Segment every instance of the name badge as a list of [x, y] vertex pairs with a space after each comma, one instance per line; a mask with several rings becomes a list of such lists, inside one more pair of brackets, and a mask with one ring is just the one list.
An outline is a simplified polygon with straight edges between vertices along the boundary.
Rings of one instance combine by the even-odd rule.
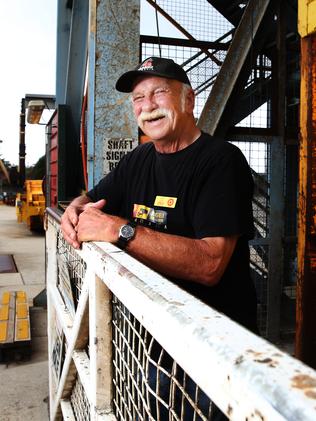
[[156, 196], [155, 203], [154, 201], [154, 206], [156, 206], [168, 208], [175, 208], [177, 200], [178, 199], [174, 197]]

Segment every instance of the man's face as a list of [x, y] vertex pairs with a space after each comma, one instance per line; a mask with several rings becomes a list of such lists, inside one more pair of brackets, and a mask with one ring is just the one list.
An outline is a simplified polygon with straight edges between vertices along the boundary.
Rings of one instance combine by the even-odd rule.
[[192, 93], [184, 88], [182, 83], [175, 80], [152, 76], [146, 76], [140, 78], [135, 84], [132, 93], [132, 100], [134, 112], [139, 126], [146, 135], [153, 140], [173, 140], [179, 137], [184, 126], [184, 122], [193, 111], [194, 101]]

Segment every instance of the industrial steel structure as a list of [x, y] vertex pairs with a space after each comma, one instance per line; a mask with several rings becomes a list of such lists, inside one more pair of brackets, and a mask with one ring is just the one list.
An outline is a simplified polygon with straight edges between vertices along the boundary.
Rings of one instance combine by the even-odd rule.
[[[140, 135], [132, 114], [128, 97], [117, 93], [114, 88], [117, 76], [146, 57], [156, 55], [173, 58], [186, 70], [196, 94], [195, 116], [201, 129], [236, 144], [244, 153], [251, 167], [256, 187], [253, 203], [256, 233], [251, 243], [251, 271], [257, 288], [259, 325], [262, 336], [277, 344], [286, 342], [293, 346], [296, 330], [296, 356], [316, 369], [315, 306], [315, 209], [314, 178], [315, 62], [316, 0], [250, 0], [246, 1], [214, 0], [115, 0], [58, 0], [56, 111], [47, 127], [47, 204], [62, 209], [72, 197], [91, 187], [115, 166], [119, 158], [140, 143]], [[131, 388], [120, 392], [119, 382], [127, 381], [122, 372], [133, 370], [124, 359], [128, 347], [131, 333], [124, 325], [132, 325], [139, 342], [144, 341], [142, 324], [146, 329], [145, 337], [160, 335], [159, 331], [151, 332], [150, 321], [138, 319], [127, 298], [122, 304], [113, 285], [125, 270], [125, 266], [107, 278], [107, 257], [90, 255], [105, 272], [95, 272], [100, 279], [95, 285], [107, 284], [114, 297], [107, 296], [108, 306], [107, 312], [95, 298], [96, 290], [84, 289], [85, 299], [91, 294], [88, 318], [86, 305], [73, 302], [78, 281], [81, 288], [88, 261], [65, 246], [58, 234], [58, 215], [51, 213], [49, 230], [55, 229], [48, 251], [48, 294], [50, 329], [50, 360], [52, 420], [67, 414], [75, 419], [97, 419], [103, 414], [106, 419], [152, 419], [148, 411], [143, 412], [145, 388], [134, 393], [133, 375], [130, 379]], [[265, 414], [271, 419], [313, 419], [307, 413], [293, 418], [278, 407], [272, 418], [269, 407], [275, 404], [274, 391], [262, 397], [263, 389], [255, 389], [254, 405], [246, 408], [246, 400], [242, 400], [235, 383], [231, 394], [213, 392], [220, 383], [213, 378], [207, 386], [193, 371], [198, 368], [183, 361], [182, 366], [215, 403], [234, 420], [257, 412], [257, 418]], [[113, 338], [113, 353], [121, 354], [122, 360], [107, 360], [103, 368], [97, 352], [91, 351], [92, 331], [97, 341], [106, 334], [96, 321], [98, 311], [106, 318], [107, 334], [114, 338], [119, 322], [118, 345]], [[145, 3], [156, 11], [152, 26], [167, 21], [180, 36], [140, 34], [140, 20], [149, 18], [141, 14]], [[109, 378], [93, 377], [93, 391], [87, 397], [92, 371], [83, 374], [82, 364], [106, 372]], [[307, 375], [306, 397], [316, 396], [314, 371]], [[279, 373], [283, 399], [291, 400], [289, 384], [282, 383], [281, 372], [286, 366]], [[256, 360], [279, 365], [268, 354]], [[177, 350], [172, 355], [181, 366], [182, 356]], [[250, 376], [245, 387], [249, 392], [254, 383]], [[163, 344], [165, 349], [172, 354], [174, 344]], [[219, 365], [222, 360], [219, 351], [214, 358]], [[63, 305], [68, 316], [58, 316]], [[89, 331], [87, 323], [90, 316], [94, 318]], [[196, 409], [199, 419], [209, 419]], [[83, 405], [82, 414], [76, 415], [77, 407]], [[183, 420], [178, 414], [172, 413], [172, 419]], [[229, 376], [235, 376], [234, 370], [228, 369]], [[169, 285], [161, 278], [162, 284], [169, 290]], [[193, 346], [202, 346], [197, 338]], [[76, 273], [78, 260], [81, 273]], [[83, 332], [81, 339], [77, 340], [79, 331]], [[211, 323], [208, 333], [216, 327]], [[140, 281], [147, 283], [145, 274]], [[65, 318], [69, 317], [70, 331]], [[111, 382], [104, 390], [104, 382]], [[249, 338], [254, 343], [259, 339]]]

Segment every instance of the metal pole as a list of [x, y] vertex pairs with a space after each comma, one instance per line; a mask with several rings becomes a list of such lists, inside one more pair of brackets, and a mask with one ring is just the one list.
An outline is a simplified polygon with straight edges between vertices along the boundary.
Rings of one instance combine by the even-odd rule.
[[24, 186], [25, 178], [25, 154], [26, 156], [25, 149], [25, 98], [22, 98], [21, 103], [20, 124], [19, 148], [19, 187], [23, 187]]

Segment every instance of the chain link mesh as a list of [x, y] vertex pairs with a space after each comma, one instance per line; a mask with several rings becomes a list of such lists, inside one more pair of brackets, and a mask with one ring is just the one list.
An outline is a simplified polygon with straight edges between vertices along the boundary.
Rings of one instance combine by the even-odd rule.
[[[80, 296], [82, 285], [86, 270], [86, 264], [83, 259], [80, 258], [73, 247], [70, 246], [64, 239], [61, 232], [59, 230], [57, 240], [57, 256], [60, 258], [58, 268], [58, 285], [70, 281], [71, 287], [71, 291], [73, 295], [74, 305], [76, 310]], [[67, 306], [67, 303], [64, 304]]]
[[261, 244], [261, 240], [268, 239], [269, 235], [269, 220], [270, 198], [269, 194], [270, 166], [270, 145], [266, 142], [250, 141], [246, 142], [238, 141], [231, 142], [239, 147], [245, 156], [251, 168], [255, 186], [253, 201], [253, 211], [255, 231], [255, 238], [250, 249], [250, 263], [251, 275], [256, 287], [258, 302], [258, 326], [262, 335], [266, 336], [267, 324], [267, 303], [269, 267], [269, 245]]
[[171, 421], [183, 421], [187, 420], [204, 421], [209, 420], [212, 408], [211, 401], [182, 369], [155, 340], [141, 324], [116, 297], [113, 297], [113, 353], [114, 411], [117, 419], [126, 421], [143, 420], [161, 421], [167, 419]]
[[70, 400], [74, 415], [76, 421], [89, 421], [90, 419], [90, 405], [81, 382], [80, 381], [79, 377], [77, 377], [74, 388], [73, 387], [70, 399]]

